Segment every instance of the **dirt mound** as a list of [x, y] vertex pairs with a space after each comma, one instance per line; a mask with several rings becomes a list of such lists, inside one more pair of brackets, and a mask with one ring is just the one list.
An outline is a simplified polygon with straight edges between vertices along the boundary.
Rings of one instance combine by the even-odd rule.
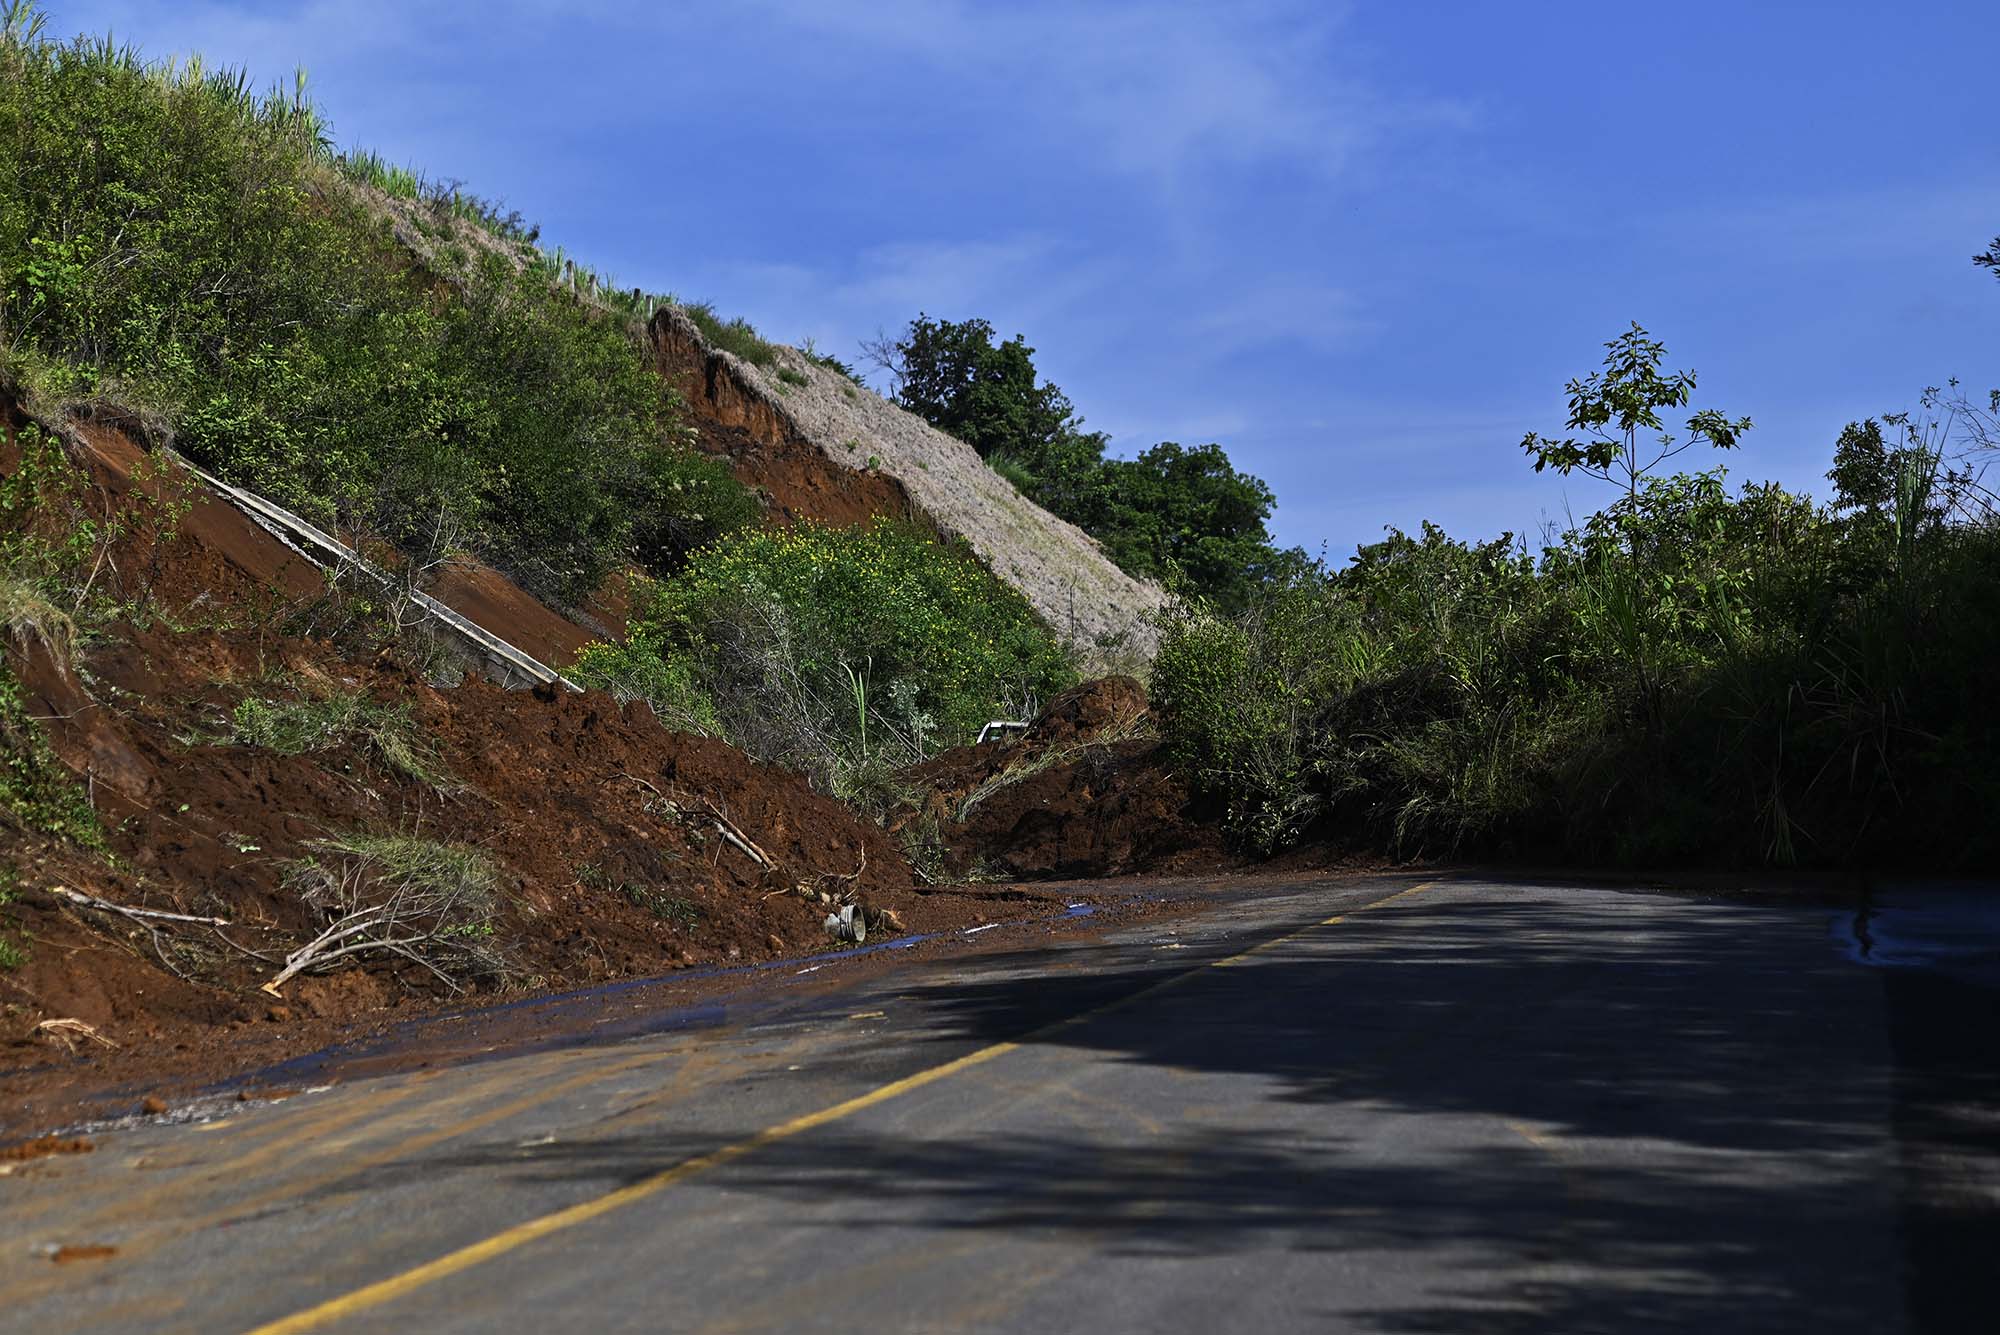
[[1056, 698], [1019, 738], [947, 750], [907, 775], [923, 798], [896, 821], [912, 848], [929, 849], [945, 874], [1003, 875], [1014, 878], [1083, 878], [1211, 865], [1225, 860], [1216, 817], [1166, 765], [1149, 723], [1144, 687], [1127, 676], [1088, 682]]
[[766, 490], [784, 515], [843, 525], [876, 513], [918, 519], [948, 537], [964, 537], [994, 574], [1020, 591], [1048, 624], [1090, 662], [1107, 664], [1150, 658], [1155, 636], [1145, 617], [1165, 601], [1161, 589], [1121, 571], [1081, 529], [1041, 509], [983, 463], [975, 450], [793, 349], [782, 347], [768, 371], [707, 346], [697, 328], [677, 310], [666, 308], [648, 326], [657, 365], [688, 401], [706, 448], [732, 457], [741, 480]]

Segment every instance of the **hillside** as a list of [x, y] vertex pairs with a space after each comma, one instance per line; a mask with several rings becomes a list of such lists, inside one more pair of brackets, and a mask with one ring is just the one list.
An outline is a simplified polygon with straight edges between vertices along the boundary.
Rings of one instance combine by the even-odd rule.
[[648, 330], [656, 360], [704, 429], [704, 447], [729, 453], [741, 481], [764, 490], [783, 515], [849, 524], [869, 513], [917, 519], [949, 538], [964, 538], [993, 573], [1020, 591], [1059, 637], [1094, 668], [1145, 661], [1157, 638], [1148, 617], [1167, 601], [1161, 588], [1120, 571], [1089, 535], [1022, 496], [1009, 481], [988, 467], [973, 448], [791, 347], [779, 346], [772, 364], [763, 368], [712, 345], [688, 316], [669, 305], [653, 316]]

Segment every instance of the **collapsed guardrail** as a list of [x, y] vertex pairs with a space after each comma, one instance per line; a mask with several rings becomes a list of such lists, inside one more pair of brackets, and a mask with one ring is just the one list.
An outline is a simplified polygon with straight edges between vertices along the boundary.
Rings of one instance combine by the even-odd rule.
[[[212, 475], [173, 450], [165, 450], [166, 455], [288, 547], [321, 568], [351, 568], [385, 588], [395, 589], [398, 582], [343, 542], [281, 506]], [[463, 640], [475, 651], [504, 669], [545, 685], [559, 685], [573, 692], [583, 689], [557, 671], [421, 590], [406, 590], [412, 605]]]

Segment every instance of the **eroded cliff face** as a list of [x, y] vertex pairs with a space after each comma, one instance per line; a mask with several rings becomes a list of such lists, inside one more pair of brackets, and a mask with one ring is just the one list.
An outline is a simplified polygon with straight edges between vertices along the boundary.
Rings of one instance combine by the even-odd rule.
[[[895, 476], [840, 462], [812, 440], [774, 403], [756, 376], [755, 369], [726, 354], [709, 349], [694, 325], [676, 311], [662, 310], [649, 325], [651, 349], [658, 370], [688, 402], [690, 423], [699, 431], [702, 450], [728, 459], [739, 481], [765, 495], [775, 515], [787, 523], [808, 519], [831, 525], [850, 525], [878, 515], [920, 521], [924, 520]], [[866, 456], [853, 463], [865, 466]]]
[[684, 396], [705, 450], [730, 458], [739, 480], [764, 492], [781, 518], [847, 525], [880, 514], [922, 522], [946, 537], [965, 539], [994, 573], [1019, 590], [1091, 669], [1139, 668], [1150, 657], [1157, 639], [1148, 617], [1166, 601], [1161, 588], [1121, 571], [1084, 531], [1040, 508], [987, 466], [971, 447], [790, 348], [781, 348], [772, 368], [759, 368], [710, 346], [682, 313], [667, 307], [649, 325], [651, 349], [660, 373]]

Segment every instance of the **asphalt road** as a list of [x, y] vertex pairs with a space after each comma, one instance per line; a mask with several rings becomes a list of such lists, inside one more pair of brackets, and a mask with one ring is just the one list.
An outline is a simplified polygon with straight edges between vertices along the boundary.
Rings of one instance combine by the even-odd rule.
[[[1995, 993], [1956, 977], [1857, 964], [1832, 911], [1461, 879], [1355, 882], [1244, 898], [1203, 916], [1051, 945], [1024, 936], [958, 960], [859, 970], [830, 986], [784, 990], [719, 1025], [353, 1082], [196, 1124], [109, 1132], [95, 1154], [41, 1163], [0, 1181], [0, 1328], [9, 1331], [1189, 1331], [1561, 1332], [1992, 1331], [2000, 1326], [1988, 1287], [2000, 1254]], [[101, 1258], [54, 1262], [56, 1245], [116, 1247]]]

